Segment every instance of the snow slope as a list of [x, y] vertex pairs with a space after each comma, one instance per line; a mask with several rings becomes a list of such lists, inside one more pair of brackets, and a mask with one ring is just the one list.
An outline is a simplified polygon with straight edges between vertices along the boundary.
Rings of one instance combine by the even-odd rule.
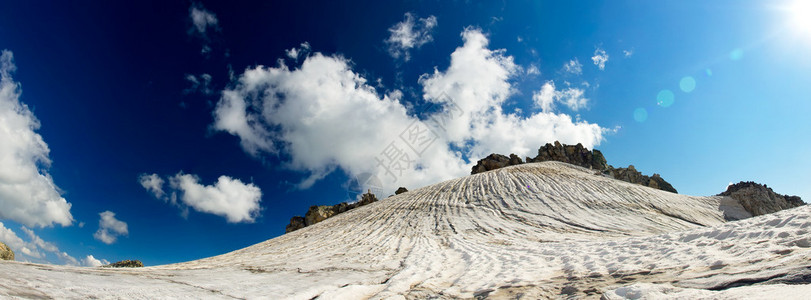
[[303, 229], [227, 254], [185, 263], [134, 269], [85, 268], [6, 262], [0, 263], [0, 296], [76, 298], [167, 298], [184, 299], [217, 298], [279, 299], [438, 298], [543, 298], [573, 297], [621, 299], [626, 298], [768, 298], [780, 295], [793, 299], [811, 294], [811, 232], [810, 208], [806, 206], [725, 224], [721, 208], [724, 197], [697, 197], [674, 194], [604, 177], [586, 169], [554, 161], [514, 166], [443, 182], [392, 197], [347, 212]]

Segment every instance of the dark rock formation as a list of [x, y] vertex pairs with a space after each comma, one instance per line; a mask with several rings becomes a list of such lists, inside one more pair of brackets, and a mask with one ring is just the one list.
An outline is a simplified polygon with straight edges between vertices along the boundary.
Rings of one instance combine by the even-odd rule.
[[409, 191], [404, 187], [400, 187], [395, 191], [395, 195], [398, 195], [404, 193]]
[[103, 266], [103, 267], [122, 268], [126, 267], [129, 268], [142, 267], [144, 266], [142, 262], [138, 260], [124, 260], [118, 262]]
[[639, 173], [632, 164], [627, 168], [614, 168], [610, 166], [602, 172], [614, 178], [628, 182], [642, 185], [661, 190], [677, 193], [676, 189], [674, 188], [659, 175], [655, 173], [651, 176], [642, 175], [640, 171]]
[[[627, 168], [615, 168], [607, 164], [606, 159], [600, 151], [595, 149], [591, 151], [585, 148], [582, 144], [572, 145], [565, 145], [555, 140], [554, 144], [548, 143], [538, 150], [538, 155], [534, 158], [526, 157], [526, 163], [550, 161], [559, 161], [595, 170], [613, 178], [650, 187], [675, 193], [677, 193], [676, 189], [662, 178], [659, 174], [654, 174], [650, 176], [643, 175], [635, 169], [632, 165]], [[472, 168], [471, 175], [501, 168], [524, 163], [518, 156], [511, 153], [509, 157], [494, 153], [478, 161], [476, 165]]]
[[6, 245], [1, 242], [0, 243], [0, 260], [15, 260], [14, 254], [12, 250]]
[[563, 145], [559, 142], [555, 141], [554, 145], [549, 143], [541, 147], [538, 151], [538, 155], [534, 158], [527, 158], [527, 162], [559, 161], [597, 170], [605, 170], [607, 167], [607, 161], [599, 150], [590, 151], [581, 144], [573, 145]]
[[508, 166], [522, 164], [523, 162], [519, 157], [514, 154], [510, 154], [510, 157], [498, 154], [493, 153], [485, 158], [478, 161], [476, 165], [472, 169], [471, 174], [475, 174], [483, 172], [497, 169], [502, 168]]
[[747, 182], [741, 182], [728, 186], [726, 191], [718, 195], [721, 196], [728, 196], [738, 201], [743, 207], [743, 208], [754, 216], [767, 214], [786, 209], [797, 207], [805, 204], [800, 197], [796, 196], [782, 195], [776, 193], [768, 186], [749, 181]]
[[305, 222], [305, 218], [300, 216], [295, 216], [290, 219], [290, 223], [286, 226], [285, 231], [287, 233], [303, 228], [306, 226]]
[[371, 191], [367, 191], [367, 193], [363, 194], [358, 202], [350, 204], [345, 202], [330, 206], [311, 206], [304, 217], [298, 216], [291, 217], [290, 223], [286, 226], [285, 231], [287, 233], [321, 222], [326, 219], [355, 208], [379, 201]]

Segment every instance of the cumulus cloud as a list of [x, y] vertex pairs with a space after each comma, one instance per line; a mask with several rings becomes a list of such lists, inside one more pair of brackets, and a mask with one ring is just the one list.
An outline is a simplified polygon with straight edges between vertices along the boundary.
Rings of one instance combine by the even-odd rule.
[[246, 184], [237, 179], [226, 176], [220, 176], [214, 185], [203, 185], [199, 183], [200, 179], [197, 176], [180, 172], [167, 178], [169, 185], [168, 193], [163, 190], [164, 179], [156, 174], [141, 174], [138, 179], [142, 186], [155, 197], [180, 208], [184, 217], [188, 216], [189, 207], [199, 212], [208, 213], [224, 217], [231, 223], [245, 222], [249, 223], [254, 222], [261, 209], [260, 204], [262, 194], [260, 189], [252, 183]]
[[633, 49], [629, 50], [623, 50], [623, 53], [626, 58], [631, 57], [634, 53]]
[[536, 105], [541, 108], [543, 112], [550, 112], [554, 111], [555, 103], [560, 103], [575, 111], [586, 107], [588, 103], [588, 99], [584, 97], [584, 90], [571, 87], [569, 87], [558, 91], [553, 81], [547, 81], [541, 88], [541, 89], [533, 94], [533, 99]]
[[219, 30], [218, 21], [216, 15], [204, 8], [201, 3], [192, 3], [189, 9], [189, 18], [192, 24], [188, 31], [190, 35], [200, 38], [203, 42], [201, 53], [205, 54], [211, 51], [209, 44], [210, 40], [209, 32], [212, 30]]
[[81, 261], [82, 265], [89, 267], [99, 267], [101, 266], [110, 264], [108, 260], [102, 259], [98, 259], [96, 258], [92, 255], [88, 255]]
[[240, 180], [231, 178], [227, 176], [220, 176], [214, 185], [201, 185], [198, 177], [193, 175], [179, 173], [169, 179], [171, 187], [180, 193], [179, 197], [181, 202], [197, 211], [225, 217], [228, 222], [233, 223], [245, 222], [249, 223], [254, 222], [260, 210], [261, 190], [253, 184], [244, 184]]
[[55, 261], [51, 261], [46, 254], [51, 252], [51, 256], [56, 258], [62, 264], [78, 266], [80, 261], [65, 252], [61, 251], [57, 246], [50, 242], [45, 241], [41, 238], [32, 230], [26, 227], [21, 227], [22, 231], [28, 236], [29, 241], [25, 241], [21, 238], [12, 230], [6, 227], [0, 221], [0, 241], [9, 246], [15, 253], [15, 260], [22, 261], [30, 261], [46, 263], [55, 263]]
[[164, 181], [159, 175], [152, 173], [154, 174], [143, 174], [139, 175], [138, 179], [141, 186], [145, 188], [149, 192], [153, 194], [157, 198], [163, 198], [165, 194], [163, 187]]
[[94, 234], [94, 238], [106, 244], [111, 244], [116, 242], [118, 236], [124, 235], [128, 235], [128, 224], [115, 218], [115, 213], [108, 211], [100, 212], [99, 229]]
[[602, 141], [601, 126], [574, 120], [568, 115], [543, 112], [524, 118], [502, 112], [501, 106], [515, 91], [510, 82], [521, 70], [504, 50], [489, 50], [487, 37], [478, 29], [468, 28], [461, 33], [464, 44], [452, 53], [450, 66], [445, 70], [421, 75], [419, 82], [423, 88], [423, 97], [433, 109], [421, 110], [420, 115], [409, 114], [397, 93], [382, 95], [360, 75], [351, 70], [350, 62], [341, 56], [316, 53], [306, 58], [299, 68], [291, 68], [281, 63], [276, 67], [259, 66], [247, 69], [230, 88], [224, 90], [214, 112], [213, 128], [239, 137], [244, 150], [254, 156], [283, 155], [285, 168], [304, 172], [307, 177], [298, 184], [304, 189], [338, 168], [355, 179], [367, 174], [379, 174], [381, 187], [388, 192], [399, 186], [417, 187], [468, 174], [473, 161], [493, 152], [531, 155], [541, 144], [557, 140], [566, 143], [581, 143], [590, 148]]
[[605, 69], [605, 65], [609, 58], [608, 54], [602, 49], [598, 48], [594, 51], [594, 56], [591, 58], [595, 66], [597, 66], [600, 70], [604, 70]]
[[28, 107], [19, 100], [22, 92], [19, 84], [13, 80], [12, 74], [16, 69], [11, 51], [3, 50], [0, 56], [0, 142], [0, 192], [0, 219], [10, 219], [30, 227], [42, 227], [56, 225], [68, 226], [72, 224], [73, 218], [70, 212], [71, 205], [61, 196], [58, 188], [47, 171], [47, 167], [50, 165], [49, 148], [43, 139], [36, 131], [40, 127], [40, 123]]
[[578, 75], [582, 74], [582, 65], [577, 58], [576, 58], [564, 64], [563, 69], [566, 73], [575, 74], [573, 75]]
[[410, 13], [406, 13], [404, 17], [404, 21], [400, 22], [389, 28], [390, 35], [385, 41], [389, 48], [389, 52], [392, 57], [397, 58], [401, 57], [406, 61], [410, 60], [410, 55], [409, 51], [413, 48], [418, 48], [427, 43], [432, 41], [431, 31], [437, 24], [437, 18], [433, 15], [426, 18], [419, 18], [415, 20], [415, 16]]

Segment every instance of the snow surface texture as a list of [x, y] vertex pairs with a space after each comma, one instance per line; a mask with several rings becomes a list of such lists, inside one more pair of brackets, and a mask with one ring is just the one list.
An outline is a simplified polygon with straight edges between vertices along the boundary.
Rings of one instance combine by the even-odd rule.
[[134, 269], [85, 268], [9, 262], [0, 262], [0, 297], [113, 298], [164, 298], [187, 299], [212, 298], [286, 299], [439, 298], [611, 298], [797, 298], [811, 294], [811, 254], [808, 250], [811, 245], [811, 207], [807, 206], [724, 224], [724, 213], [719, 208], [724, 197], [697, 197], [674, 194], [595, 175], [594, 171], [558, 162], [545, 162], [514, 166], [452, 180], [404, 193], [339, 215], [303, 229], [224, 255], [184, 263]]

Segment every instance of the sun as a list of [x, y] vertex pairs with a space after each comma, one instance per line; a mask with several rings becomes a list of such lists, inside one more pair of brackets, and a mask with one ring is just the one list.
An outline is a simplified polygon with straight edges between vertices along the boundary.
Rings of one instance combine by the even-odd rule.
[[791, 26], [796, 30], [802, 33], [811, 35], [811, 0], [796, 0], [787, 7], [790, 17]]

